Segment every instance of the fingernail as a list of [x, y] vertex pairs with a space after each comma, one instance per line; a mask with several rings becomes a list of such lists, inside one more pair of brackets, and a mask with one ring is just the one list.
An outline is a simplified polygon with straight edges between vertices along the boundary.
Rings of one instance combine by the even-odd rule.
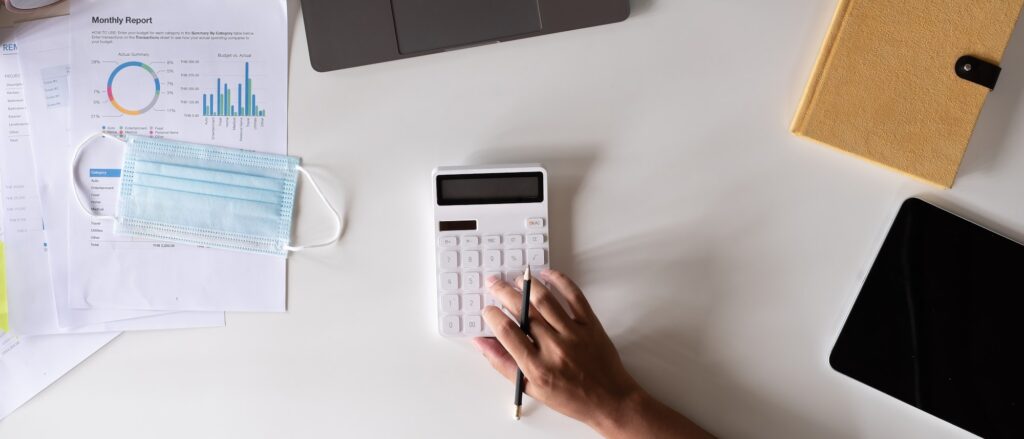
[[492, 275], [487, 277], [487, 282], [488, 286], [492, 286], [500, 280], [499, 277], [495, 276], [496, 275]]

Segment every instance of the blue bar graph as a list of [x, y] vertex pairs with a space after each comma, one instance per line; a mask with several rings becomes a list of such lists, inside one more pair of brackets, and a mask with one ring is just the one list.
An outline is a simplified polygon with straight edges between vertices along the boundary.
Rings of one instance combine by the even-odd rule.
[[[244, 80], [238, 84], [233, 91], [227, 81], [217, 78], [215, 93], [203, 94], [203, 116], [244, 117], [265, 117], [265, 110], [259, 108], [250, 75], [250, 67], [248, 61], [244, 65]], [[230, 95], [235, 91], [235, 99]]]

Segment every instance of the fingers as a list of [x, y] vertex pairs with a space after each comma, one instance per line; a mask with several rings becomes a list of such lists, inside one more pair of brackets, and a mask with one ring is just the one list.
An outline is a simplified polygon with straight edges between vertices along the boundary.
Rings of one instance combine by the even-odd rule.
[[477, 348], [489, 362], [493, 368], [510, 381], [515, 380], [516, 372], [518, 367], [511, 356], [499, 342], [498, 339], [477, 337], [473, 339], [473, 343]]
[[549, 283], [567, 302], [575, 320], [581, 323], [591, 322], [596, 320], [594, 313], [588, 301], [580, 289], [572, 280], [562, 273], [554, 270], [543, 270], [540, 276]]
[[[562, 305], [547, 287], [538, 279], [534, 279], [531, 283], [531, 295], [530, 300], [533, 305], [550, 325], [557, 331], [561, 333], [565, 333], [571, 329], [569, 325], [574, 323], [565, 310]], [[516, 279], [518, 285], [521, 289], [524, 283], [523, 278]]]
[[[473, 339], [473, 343], [481, 353], [489, 362], [494, 369], [507, 380], [514, 382], [518, 368], [514, 360], [496, 338], [488, 338], [478, 337]], [[524, 381], [524, 393], [532, 396], [532, 388], [527, 377]]]
[[526, 336], [516, 323], [515, 323], [497, 307], [489, 306], [483, 310], [483, 316], [486, 322], [500, 343], [520, 368], [527, 368], [532, 366], [532, 360], [537, 352], [537, 347]]
[[[517, 320], [521, 319], [522, 294], [510, 284], [496, 277], [492, 277], [487, 279], [489, 290], [515, 318]], [[531, 304], [530, 310], [531, 324], [531, 328], [535, 329], [539, 326], [547, 326], [546, 320], [536, 307]]]

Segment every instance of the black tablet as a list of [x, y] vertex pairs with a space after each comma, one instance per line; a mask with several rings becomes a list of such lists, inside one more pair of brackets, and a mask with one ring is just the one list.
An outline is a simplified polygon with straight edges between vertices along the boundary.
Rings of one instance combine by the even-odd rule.
[[830, 355], [830, 365], [837, 371], [983, 438], [1024, 437], [1024, 304], [1024, 246], [918, 199], [907, 200], [901, 207]]

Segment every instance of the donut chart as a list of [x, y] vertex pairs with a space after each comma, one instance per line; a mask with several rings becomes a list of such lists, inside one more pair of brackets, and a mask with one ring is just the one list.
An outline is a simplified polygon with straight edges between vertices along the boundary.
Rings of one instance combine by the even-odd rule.
[[[108, 79], [107, 86], [107, 93], [110, 104], [120, 112], [126, 115], [140, 115], [147, 112], [154, 107], [158, 100], [160, 95], [160, 80], [153, 68], [148, 65], [138, 61], [128, 61], [117, 66], [111, 73]], [[152, 76], [154, 87], [154, 93], [152, 99], [148, 104], [141, 108], [134, 109], [126, 108], [117, 101], [114, 96], [114, 82], [119, 73], [128, 68], [138, 68], [143, 70]]]

